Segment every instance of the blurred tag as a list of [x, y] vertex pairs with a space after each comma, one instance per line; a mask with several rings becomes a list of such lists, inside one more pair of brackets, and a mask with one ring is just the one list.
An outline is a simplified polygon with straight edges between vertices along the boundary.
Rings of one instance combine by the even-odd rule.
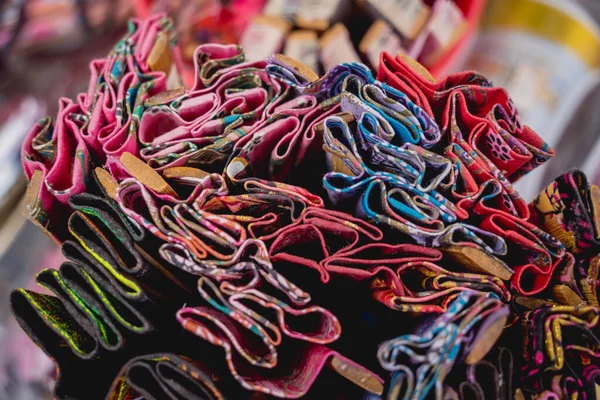
[[350, 35], [346, 27], [343, 24], [339, 23], [323, 34], [320, 41], [320, 58], [326, 72], [327, 71], [336, 65], [346, 62], [360, 62], [360, 58], [356, 52], [350, 38]]
[[369, 371], [347, 362], [338, 357], [334, 356], [331, 360], [330, 365], [333, 370], [363, 389], [379, 395], [383, 394], [383, 384], [378, 380], [376, 375]]
[[249, 25], [240, 40], [240, 44], [244, 50], [247, 61], [256, 61], [263, 60], [275, 53], [278, 53], [282, 46], [285, 37], [290, 28], [290, 24], [282, 18], [266, 16], [256, 16]]
[[284, 52], [285, 55], [301, 62], [314, 71], [318, 71], [318, 58], [319, 44], [316, 32], [307, 30], [291, 32], [287, 39]]
[[430, 13], [430, 8], [421, 0], [365, 0], [366, 4], [372, 8], [377, 13], [379, 17], [384, 18], [400, 33], [405, 37], [409, 39], [413, 39], [425, 25]]
[[183, 87], [183, 81], [180, 74], [178, 69], [176, 63], [172, 63], [170, 71], [167, 77], [166, 87], [168, 91], [169, 90], [176, 89], [176, 88]]
[[100, 167], [95, 167], [94, 173], [98, 182], [102, 187], [108, 196], [114, 200], [116, 200], [118, 189], [118, 184], [109, 172], [104, 169]]
[[596, 236], [596, 238], [600, 238], [600, 188], [594, 184], [590, 186], [590, 197], [592, 205], [592, 214], [594, 225]]
[[147, 64], [152, 71], [161, 71], [165, 73], [167, 77], [167, 82], [166, 85], [168, 90], [182, 85], [182, 81], [173, 58], [173, 50], [169, 42], [169, 37], [166, 32], [162, 32], [157, 35], [156, 40], [151, 50], [147, 60]]
[[47, 211], [43, 209], [41, 200], [39, 196], [42, 185], [44, 185], [44, 173], [40, 170], [36, 170], [31, 177], [23, 200], [21, 206], [22, 214], [45, 233], [49, 237], [60, 246], [61, 244], [59, 239], [52, 233], [51, 234], [52, 229]]
[[476, 364], [484, 358], [494, 345], [503, 332], [509, 315], [505, 315], [500, 317], [488, 326], [485, 330], [472, 345], [465, 359], [465, 363], [469, 365]]
[[427, 23], [425, 36], [426, 38], [420, 58], [427, 65], [432, 65], [446, 52], [449, 47], [453, 45], [466, 27], [466, 21], [464, 15], [453, 0], [439, 0], [434, 6], [431, 17]]
[[202, 179], [209, 175], [209, 173], [197, 168], [188, 167], [184, 166], [178, 166], [174, 167], [170, 167], [163, 170], [163, 177], [169, 179], [185, 178]]
[[[40, 207], [39, 205], [38, 198], [41, 186], [43, 183], [43, 172], [40, 170], [36, 170], [31, 177], [24, 198], [22, 210], [23, 215], [28, 218], [35, 222], [35, 215], [39, 213], [38, 211]], [[43, 229], [46, 227], [42, 227]]]
[[451, 259], [456, 261], [465, 266], [471, 272], [494, 276], [504, 280], [510, 280], [513, 274], [513, 272], [504, 262], [492, 255], [480, 249], [466, 246], [449, 246], [442, 249], [444, 255]]
[[169, 44], [169, 40], [167, 34], [162, 32], [157, 35], [156, 40], [151, 50], [147, 60], [147, 64], [152, 71], [161, 71], [168, 75], [171, 71], [172, 59], [171, 50]]
[[359, 45], [360, 52], [365, 55], [373, 67], [377, 69], [379, 65], [380, 54], [385, 51], [393, 56], [404, 51], [402, 44], [401, 39], [395, 32], [392, 27], [383, 20], [379, 19], [373, 23], [362, 39]]
[[302, 77], [309, 82], [314, 82], [318, 80], [319, 76], [311, 69], [306, 65], [299, 61], [289, 56], [281, 54], [275, 55], [275, 59], [284, 64], [292, 68]]
[[296, 24], [302, 28], [312, 29], [321, 31], [325, 30], [330, 26], [331, 22], [339, 20], [344, 6], [348, 2], [344, 0], [303, 0], [296, 16]]
[[160, 175], [144, 162], [130, 153], [126, 152], [120, 156], [120, 162], [130, 175], [140, 181], [145, 186], [160, 194], [164, 194], [169, 195], [177, 199], [179, 198], [177, 194], [173, 189]]
[[144, 106], [149, 107], [169, 103], [174, 100], [184, 95], [186, 90], [180, 85], [179, 87], [161, 92], [149, 98], [144, 101]]
[[545, 300], [532, 297], [518, 296], [514, 297], [515, 303], [520, 305], [526, 308], [531, 310], [542, 307], [548, 307], [558, 305], [557, 303], [551, 302]]
[[301, 8], [302, 0], [268, 0], [263, 10], [263, 14], [269, 16], [285, 18], [290, 19], [294, 19], [298, 13], [298, 10]]
[[422, 77], [430, 82], [435, 83], [436, 81], [434, 77], [430, 73], [423, 65], [403, 53], [398, 56], [405, 62], [416, 72]]
[[569, 287], [563, 284], [559, 284], [552, 287], [552, 291], [555, 297], [558, 301], [561, 304], [569, 306], [578, 307], [586, 304], [586, 302], [576, 293]]
[[515, 391], [514, 400], [524, 400], [526, 399], [521, 389], [518, 389]]
[[460, 35], [465, 23], [465, 19], [462, 12], [458, 7], [454, 1], [443, 1], [440, 7], [436, 9], [431, 17], [430, 31], [433, 36], [440, 45], [444, 49], [450, 46], [454, 41], [456, 37]]

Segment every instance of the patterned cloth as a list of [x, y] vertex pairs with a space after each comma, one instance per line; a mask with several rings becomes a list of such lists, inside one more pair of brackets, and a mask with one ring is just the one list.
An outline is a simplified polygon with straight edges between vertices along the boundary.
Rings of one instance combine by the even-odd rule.
[[600, 376], [598, 329], [598, 274], [600, 263], [600, 191], [577, 170], [560, 177], [528, 206], [511, 184], [552, 157], [554, 151], [521, 122], [507, 93], [476, 73], [466, 72], [436, 82], [413, 61], [383, 53], [376, 75], [360, 63], [340, 64], [319, 78], [294, 60], [276, 54], [263, 61], [246, 62], [243, 49], [236, 45], [201, 44], [194, 55], [196, 80], [190, 89], [178, 85], [178, 50], [169, 19], [161, 15], [132, 23], [129, 32], [108, 57], [92, 62], [89, 90], [73, 100], [61, 99], [57, 119], [46, 118], [33, 127], [23, 147], [23, 164], [30, 183], [25, 206], [31, 219], [60, 243], [68, 262], [39, 274], [38, 283], [52, 294], [16, 289], [10, 298], [14, 315], [33, 341], [55, 360], [60, 371], [54, 395], [58, 398], [158, 399], [289, 398], [359, 398], [365, 394], [393, 399], [442, 399], [595, 398]]

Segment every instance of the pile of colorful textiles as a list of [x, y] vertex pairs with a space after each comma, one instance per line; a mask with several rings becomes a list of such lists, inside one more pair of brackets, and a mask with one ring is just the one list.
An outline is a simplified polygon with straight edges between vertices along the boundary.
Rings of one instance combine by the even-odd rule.
[[522, 125], [507, 92], [475, 73], [460, 73], [437, 82], [415, 61], [383, 53], [376, 76], [361, 63], [340, 64], [321, 78], [293, 59], [277, 54], [264, 61], [246, 62], [240, 46], [202, 44], [195, 53], [196, 81], [190, 89], [179, 87], [172, 52], [176, 44], [170, 20], [158, 15], [144, 21], [132, 20], [128, 34], [107, 58], [91, 62], [90, 90], [74, 99], [61, 99], [57, 119], [44, 118], [31, 130], [22, 150], [23, 165], [30, 182], [25, 202], [27, 215], [59, 243], [67, 260], [57, 269], [44, 269], [36, 279], [45, 292], [16, 289], [11, 296], [12, 311], [23, 329], [58, 365], [55, 395], [57, 399], [216, 399], [271, 398], [503, 399], [598, 398], [600, 379], [598, 276], [600, 265], [600, 190], [576, 170], [560, 177], [528, 206], [511, 184], [555, 154], [529, 127]]

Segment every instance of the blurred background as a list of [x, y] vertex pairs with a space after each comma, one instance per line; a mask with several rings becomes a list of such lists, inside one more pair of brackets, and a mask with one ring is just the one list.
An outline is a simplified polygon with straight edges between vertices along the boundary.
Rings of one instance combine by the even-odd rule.
[[241, 43], [249, 59], [262, 59], [278, 51], [300, 60], [321, 75], [339, 62], [360, 61], [377, 69], [379, 52], [404, 53], [423, 64], [437, 79], [459, 70], [472, 69], [483, 73], [497, 85], [507, 88], [519, 110], [522, 121], [538, 132], [558, 153], [554, 159], [518, 182], [517, 189], [529, 201], [558, 174], [570, 168], [582, 168], [593, 183], [600, 184], [600, 137], [597, 133], [600, 120], [600, 0], [206, 0], [0, 0], [0, 159], [3, 163], [0, 169], [0, 400], [50, 399], [55, 372], [53, 363], [22, 334], [10, 314], [7, 300], [12, 287], [33, 287], [34, 275], [45, 267], [57, 267], [62, 260], [59, 248], [41, 231], [25, 220], [21, 213], [20, 204], [26, 185], [20, 162], [20, 145], [30, 127], [43, 116], [56, 114], [60, 97], [72, 97], [88, 88], [89, 61], [108, 52], [125, 30], [128, 19], [134, 17], [144, 18], [156, 12], [167, 12], [176, 23], [184, 66], [183, 77], [188, 87], [193, 81], [193, 52], [198, 43]]

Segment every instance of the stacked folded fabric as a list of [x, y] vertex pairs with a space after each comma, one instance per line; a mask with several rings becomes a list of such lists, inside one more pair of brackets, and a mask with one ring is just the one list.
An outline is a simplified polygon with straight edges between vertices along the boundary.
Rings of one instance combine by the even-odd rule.
[[160, 399], [321, 398], [352, 398], [427, 399], [596, 398], [600, 392], [600, 342], [598, 338], [598, 270], [600, 266], [600, 190], [576, 170], [559, 178], [529, 206], [513, 188], [512, 183], [553, 156], [553, 151], [529, 127], [522, 125], [509, 95], [476, 73], [461, 73], [437, 82], [415, 61], [382, 53], [377, 77], [361, 63], [340, 64], [321, 77], [291, 58], [277, 54], [264, 61], [247, 62], [239, 45], [201, 45], [196, 51], [196, 81], [190, 89], [180, 88], [171, 52], [176, 44], [169, 19], [159, 15], [145, 21], [131, 21], [129, 33], [107, 58], [91, 63], [90, 89], [74, 100], [62, 99], [56, 120], [44, 119], [33, 128], [23, 146], [23, 163], [30, 183], [26, 199], [27, 214], [60, 244], [68, 262], [38, 274], [38, 283], [52, 294], [16, 289], [11, 298], [14, 315], [31, 338], [58, 364], [56, 398]]

